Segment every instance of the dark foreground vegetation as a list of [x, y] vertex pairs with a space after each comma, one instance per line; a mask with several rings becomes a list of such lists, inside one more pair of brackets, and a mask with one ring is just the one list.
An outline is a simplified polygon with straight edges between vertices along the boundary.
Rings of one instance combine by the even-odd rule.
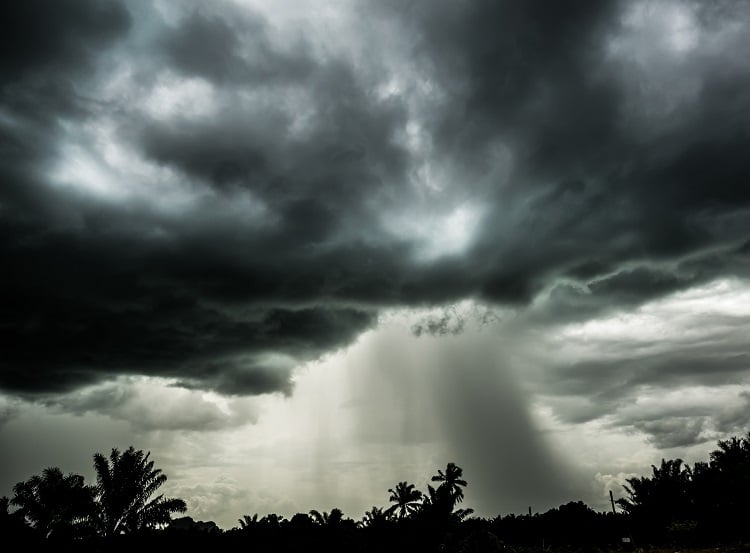
[[708, 460], [688, 467], [681, 459], [665, 460], [652, 468], [652, 476], [629, 479], [615, 512], [596, 512], [578, 500], [540, 514], [509, 515], [492, 518], [471, 517], [473, 510], [461, 507], [466, 485], [461, 468], [452, 463], [432, 477], [425, 493], [402, 481], [389, 490], [389, 507], [373, 507], [357, 522], [340, 511], [299, 513], [288, 519], [274, 514], [241, 516], [235, 529], [221, 530], [212, 522], [195, 522], [191, 517], [171, 518], [187, 509], [182, 499], [166, 498], [155, 493], [167, 478], [142, 451], [131, 448], [123, 452], [113, 449], [108, 458], [98, 453], [93, 458], [98, 482], [90, 487], [79, 474], [64, 474], [54, 467], [15, 485], [13, 498], [2, 497], [0, 508], [0, 531], [8, 544], [12, 539], [33, 551], [161, 551], [184, 550], [283, 552], [321, 551], [348, 552], [483, 552], [657, 550], [690, 550], [750, 551], [750, 511], [750, 433], [745, 437], [720, 441]]

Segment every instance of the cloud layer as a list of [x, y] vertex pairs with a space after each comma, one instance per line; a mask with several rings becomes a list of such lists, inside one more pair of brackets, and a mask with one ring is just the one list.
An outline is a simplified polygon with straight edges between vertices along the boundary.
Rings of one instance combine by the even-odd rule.
[[[0, 328], [7, 346], [0, 364], [0, 388], [15, 394], [66, 392], [128, 374], [170, 378], [185, 387], [238, 396], [290, 391], [292, 368], [352, 343], [386, 308], [449, 304], [469, 297], [488, 304], [545, 305], [534, 315], [548, 322], [585, 319], [729, 276], [747, 276], [750, 259], [748, 129], [750, 71], [744, 61], [750, 12], [742, 2], [585, 2], [551, 8], [548, 2], [430, 2], [342, 3], [336, 13], [280, 3], [276, 10], [236, 2], [136, 5], [92, 1], [5, 5], [2, 15], [15, 31], [2, 36], [0, 93], [0, 259], [4, 268]], [[721, 356], [722, 375], [744, 370], [744, 351], [708, 350], [683, 354], [681, 378]], [[649, 358], [649, 373], [668, 378], [676, 359]], [[568, 373], [587, 383], [599, 377], [583, 359]], [[636, 378], [643, 364], [636, 358], [618, 368]], [[461, 330], [438, 320], [434, 330]]]

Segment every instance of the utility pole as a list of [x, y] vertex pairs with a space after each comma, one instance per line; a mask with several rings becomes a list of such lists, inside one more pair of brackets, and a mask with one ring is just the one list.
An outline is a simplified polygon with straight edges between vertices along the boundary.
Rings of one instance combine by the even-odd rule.
[[616, 514], [615, 503], [613, 497], [613, 493], [611, 489], [609, 492], [609, 493], [612, 509], [613, 514]]

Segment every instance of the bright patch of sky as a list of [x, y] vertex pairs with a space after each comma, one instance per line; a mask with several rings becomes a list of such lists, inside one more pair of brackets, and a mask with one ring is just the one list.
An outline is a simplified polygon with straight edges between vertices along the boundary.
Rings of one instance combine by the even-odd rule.
[[419, 208], [409, 206], [403, 211], [385, 216], [385, 227], [396, 237], [403, 238], [407, 237], [412, 242], [416, 244], [416, 256], [418, 261], [423, 262], [431, 261], [446, 256], [460, 255], [471, 245], [482, 219], [483, 211], [481, 206], [465, 203], [443, 211], [430, 211], [420, 212]]

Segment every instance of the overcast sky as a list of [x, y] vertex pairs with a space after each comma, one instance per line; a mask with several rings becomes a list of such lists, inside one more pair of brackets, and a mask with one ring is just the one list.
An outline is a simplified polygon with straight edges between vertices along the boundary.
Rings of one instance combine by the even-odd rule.
[[424, 489], [431, 474], [451, 460], [465, 469], [467, 504], [483, 516], [546, 509], [577, 498], [604, 510], [611, 490], [666, 456], [702, 461], [718, 440], [750, 430], [750, 3], [743, 1], [282, 0], [158, 1], [24, 0], [0, 6], [0, 336], [0, 494], [51, 464], [92, 478], [92, 453], [133, 446], [147, 450], [169, 477], [166, 492], [186, 499], [189, 515], [231, 528], [243, 514], [340, 509], [353, 518], [388, 500], [387, 488], [405, 479]]

